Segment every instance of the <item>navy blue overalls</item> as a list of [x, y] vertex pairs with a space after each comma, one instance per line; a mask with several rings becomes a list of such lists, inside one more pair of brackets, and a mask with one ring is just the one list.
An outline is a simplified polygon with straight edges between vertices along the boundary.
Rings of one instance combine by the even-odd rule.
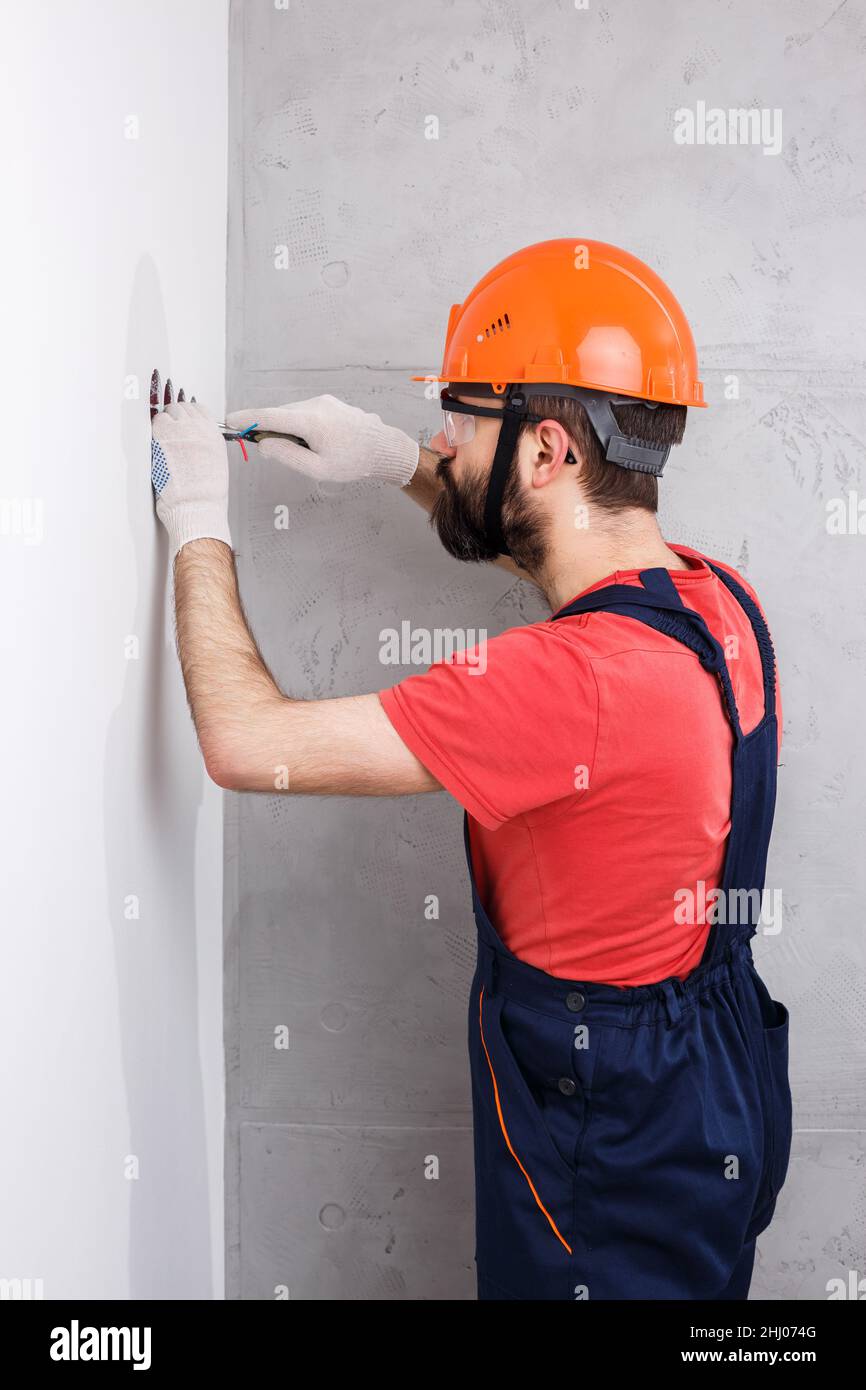
[[484, 1299], [745, 1299], [751, 1277], [757, 1236], [769, 1223], [787, 1171], [791, 1141], [791, 1096], [788, 1079], [788, 1010], [771, 997], [752, 960], [751, 937], [757, 932], [776, 794], [777, 733], [774, 656], [770, 636], [756, 603], [726, 571], [711, 566], [747, 613], [761, 653], [765, 705], [762, 720], [744, 736], [723, 651], [700, 614], [683, 604], [667, 569], [642, 570], [642, 587], [612, 584], [574, 601], [550, 620], [601, 609], [647, 625], [690, 648], [715, 680], [733, 733], [731, 818], [721, 885], [727, 910], [711, 925], [702, 959], [683, 981], [674, 975], [656, 983], [628, 988], [555, 977], [517, 958], [501, 941], [480, 900], [472, 871], [468, 821], [463, 825], [478, 934], [478, 957], [469, 1006], [469, 1042], [473, 1097], [478, 1298]]

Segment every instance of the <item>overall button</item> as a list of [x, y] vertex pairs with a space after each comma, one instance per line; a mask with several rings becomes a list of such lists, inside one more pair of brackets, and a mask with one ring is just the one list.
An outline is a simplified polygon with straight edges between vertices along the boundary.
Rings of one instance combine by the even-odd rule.
[[563, 1095], [570, 1096], [575, 1094], [576, 1086], [574, 1080], [568, 1077], [561, 1077], [558, 1082], [558, 1088]]
[[571, 1012], [577, 1012], [584, 1008], [586, 1000], [584, 994], [578, 991], [573, 991], [567, 994], [565, 1002], [567, 1007]]

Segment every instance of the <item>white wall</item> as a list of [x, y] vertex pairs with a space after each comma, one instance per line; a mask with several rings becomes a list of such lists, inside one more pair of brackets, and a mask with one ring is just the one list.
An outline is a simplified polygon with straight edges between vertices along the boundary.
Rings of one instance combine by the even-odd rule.
[[[4, 146], [4, 212], [0, 227], [0, 276], [3, 439], [0, 456], [0, 590], [2, 594], [2, 960], [0, 964], [0, 1279], [41, 1279], [45, 1298], [220, 1298], [223, 1293], [222, 855], [220, 794], [203, 773], [173, 647], [165, 540], [154, 514], [149, 479], [148, 378], [155, 364], [216, 412], [223, 409], [225, 268], [227, 7], [224, 0], [152, 0], [148, 5], [46, 1], [4, 9], [0, 38], [0, 129]], [[41, 535], [25, 534], [27, 519], [10, 502], [34, 498], [43, 508]], [[125, 916], [130, 894], [141, 903], [137, 921]], [[127, 1155], [137, 1156], [138, 1178], [127, 1174]], [[124, 399], [129, 377], [137, 382], [138, 398]], [[130, 115], [140, 122], [138, 139], [128, 139]], [[137, 660], [124, 650], [130, 636], [139, 642]]]

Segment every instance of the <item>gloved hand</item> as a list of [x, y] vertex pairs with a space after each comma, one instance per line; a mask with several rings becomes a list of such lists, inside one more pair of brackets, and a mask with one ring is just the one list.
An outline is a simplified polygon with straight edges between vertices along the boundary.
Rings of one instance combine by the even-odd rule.
[[169, 535], [172, 565], [177, 552], [186, 543], [197, 538], [215, 538], [231, 545], [228, 518], [228, 462], [226, 446], [221, 430], [201, 406], [192, 402], [181, 402], [168, 405], [152, 418], [151, 478], [156, 496], [156, 510]]
[[256, 423], [263, 429], [295, 434], [307, 441], [309, 450], [284, 439], [264, 438], [258, 446], [264, 457], [283, 463], [318, 480], [348, 481], [371, 477], [405, 486], [412, 478], [419, 459], [419, 443], [398, 428], [385, 424], [379, 416], [350, 405], [329, 394], [284, 406], [236, 411], [227, 416], [226, 423], [232, 430], [241, 431]]

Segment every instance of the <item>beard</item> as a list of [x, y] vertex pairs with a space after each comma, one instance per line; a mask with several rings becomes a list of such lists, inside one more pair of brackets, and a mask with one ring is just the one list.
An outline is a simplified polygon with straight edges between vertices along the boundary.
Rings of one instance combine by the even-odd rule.
[[[458, 560], [476, 563], [494, 561], [499, 553], [490, 543], [484, 527], [484, 515], [489, 475], [483, 477], [471, 476], [458, 484], [451, 471], [452, 459], [441, 456], [435, 472], [443, 487], [431, 510], [430, 520], [444, 548]], [[502, 533], [514, 563], [529, 572], [538, 572], [547, 554], [547, 520], [538, 515], [521, 489], [514, 451], [502, 497], [501, 518]]]

